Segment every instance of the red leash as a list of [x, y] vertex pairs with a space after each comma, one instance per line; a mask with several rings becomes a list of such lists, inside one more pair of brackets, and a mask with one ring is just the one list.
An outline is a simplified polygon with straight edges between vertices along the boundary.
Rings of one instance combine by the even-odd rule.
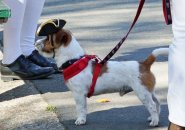
[[128, 32], [127, 33], [120, 41], [111, 51], [101, 62], [101, 64], [105, 64], [118, 50], [124, 42], [128, 36], [134, 26], [138, 19], [142, 10], [143, 6], [145, 2], [145, 0], [140, 0], [140, 2], [137, 10], [136, 15], [133, 22], [132, 23], [130, 27]]
[[[124, 43], [132, 29], [137, 21], [139, 17], [142, 10], [143, 6], [145, 2], [145, 0], [140, 0], [140, 2], [137, 10], [136, 15], [133, 22], [132, 23], [130, 27], [128, 32], [127, 33], [114, 48], [109, 53], [101, 62], [101, 64], [103, 64], [107, 62], [119, 49], [123, 43]], [[163, 0], [163, 11], [166, 23], [168, 25], [172, 23], [171, 11], [170, 4], [170, 0]]]
[[172, 24], [171, 10], [170, 5], [170, 0], [164, 0], [162, 1], [163, 5], [163, 12], [165, 20], [165, 21], [167, 25]]

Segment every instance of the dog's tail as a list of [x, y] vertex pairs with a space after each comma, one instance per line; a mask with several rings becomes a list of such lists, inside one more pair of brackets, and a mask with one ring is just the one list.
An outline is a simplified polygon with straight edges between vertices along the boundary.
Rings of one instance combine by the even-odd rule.
[[146, 65], [144, 66], [148, 66], [149, 70], [151, 66], [159, 55], [168, 55], [169, 49], [170, 48], [159, 48], [154, 50], [153, 50], [151, 54], [151, 55], [148, 56], [147, 59], [146, 59], [141, 63], [144, 64]]

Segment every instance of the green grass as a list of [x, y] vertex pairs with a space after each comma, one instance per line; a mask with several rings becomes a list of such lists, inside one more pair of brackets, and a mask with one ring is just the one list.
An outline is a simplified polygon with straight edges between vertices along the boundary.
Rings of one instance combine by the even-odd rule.
[[56, 112], [56, 107], [54, 106], [49, 104], [46, 108], [46, 111], [51, 112]]

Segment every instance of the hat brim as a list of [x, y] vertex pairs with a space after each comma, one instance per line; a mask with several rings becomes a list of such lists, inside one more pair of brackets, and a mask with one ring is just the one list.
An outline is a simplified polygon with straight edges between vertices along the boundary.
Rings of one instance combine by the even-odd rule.
[[53, 34], [57, 32], [65, 26], [66, 22], [65, 20], [61, 19], [51, 19], [53, 20], [49, 20], [45, 22], [44, 22], [38, 27], [37, 32], [36, 31], [37, 36], [47, 36]]

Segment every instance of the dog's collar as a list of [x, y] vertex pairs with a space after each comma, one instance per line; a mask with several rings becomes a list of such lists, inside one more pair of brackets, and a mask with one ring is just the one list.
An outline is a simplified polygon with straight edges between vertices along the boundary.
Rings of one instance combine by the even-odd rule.
[[61, 67], [59, 67], [59, 70], [63, 70], [67, 68], [77, 61], [84, 57], [85, 56], [80, 56], [80, 58], [73, 59], [69, 60], [64, 63], [63, 63]]

